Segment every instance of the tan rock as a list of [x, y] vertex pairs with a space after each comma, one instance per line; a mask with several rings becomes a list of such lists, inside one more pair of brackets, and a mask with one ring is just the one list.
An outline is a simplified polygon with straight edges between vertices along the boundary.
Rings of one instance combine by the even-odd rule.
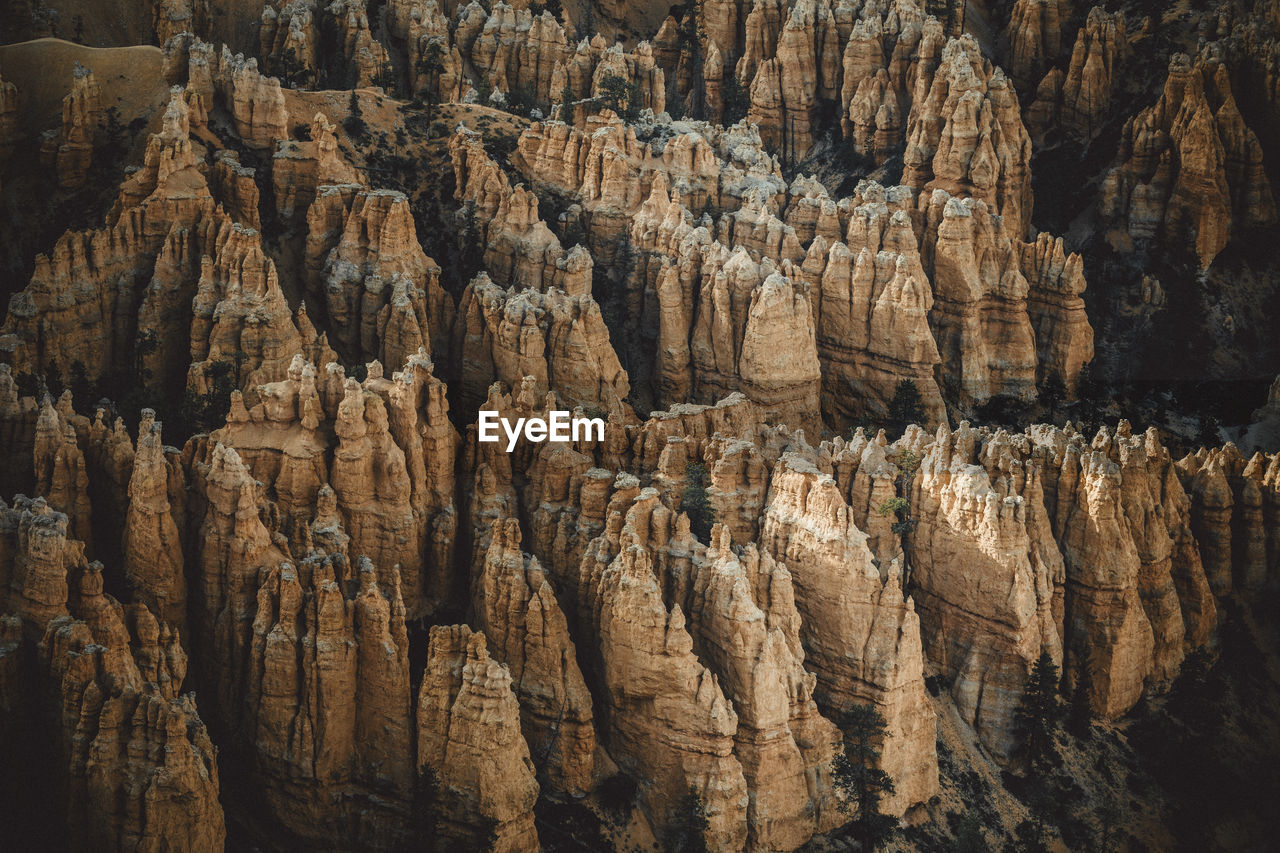
[[[189, 110], [180, 90], [173, 90], [160, 130], [148, 143], [143, 167], [124, 182], [105, 228], [66, 232], [48, 255], [37, 256], [33, 276], [26, 289], [14, 296], [0, 334], [0, 350], [16, 363], [40, 372], [51, 369], [64, 375], [79, 362], [88, 381], [124, 378], [114, 375], [131, 362], [135, 341], [118, 318], [138, 316], [144, 335], [153, 335], [161, 353], [181, 352], [176, 343], [188, 338], [190, 310], [201, 252], [207, 250], [212, 225], [217, 219], [212, 198], [189, 134]], [[164, 367], [153, 360], [147, 364], [159, 385], [182, 378], [181, 361]], [[138, 285], [152, 279], [151, 288]]]
[[153, 29], [158, 43], [163, 45], [175, 36], [186, 33], [207, 37], [209, 30], [209, 10], [207, 0], [159, 0], [153, 6]]
[[929, 424], [944, 419], [945, 411], [933, 371], [941, 359], [929, 323], [929, 311], [934, 307], [932, 287], [924, 271], [910, 217], [911, 196], [900, 188], [886, 192], [871, 184], [850, 217], [846, 243], [816, 236], [801, 269], [811, 286], [819, 358], [823, 363], [824, 411], [829, 423], [844, 425], [861, 415], [883, 417], [900, 381], [912, 380], [921, 392]]
[[292, 75], [297, 83], [315, 81], [320, 37], [320, 24], [315, 3], [284, 1], [275, 4], [267, 3], [262, 10], [259, 28], [259, 53], [268, 69], [279, 75]]
[[165, 457], [161, 442], [161, 425], [155, 422], [155, 412], [144, 409], [129, 487], [129, 504], [121, 547], [126, 576], [134, 596], [161, 620], [184, 634], [186, 630], [186, 580], [184, 572], [183, 546], [169, 499], [170, 481], [175, 477], [182, 483], [182, 470], [173, 468]]
[[260, 383], [283, 378], [294, 354], [304, 350], [315, 361], [327, 361], [334, 358], [325, 338], [308, 327], [308, 339], [304, 339], [280, 287], [275, 262], [262, 250], [260, 233], [224, 219], [211, 246], [211, 254], [203, 257], [192, 307], [189, 385], [198, 395], [211, 392], [214, 366], [221, 363], [230, 367], [234, 387], [252, 389]]
[[1065, 130], [1082, 140], [1092, 139], [1100, 131], [1103, 117], [1109, 106], [1113, 87], [1128, 52], [1128, 46], [1123, 15], [1105, 12], [1098, 6], [1090, 10], [1084, 27], [1079, 31], [1066, 75], [1062, 84], [1062, 123]]
[[512, 688], [520, 704], [522, 726], [534, 760], [553, 789], [576, 795], [585, 794], [592, 786], [596, 745], [591, 698], [578, 666], [574, 645], [569, 636], [566, 620], [537, 558], [520, 552], [521, 535], [518, 521], [511, 519], [495, 525], [474, 599], [477, 620], [493, 649], [492, 655], [511, 671]]
[[307, 215], [320, 187], [327, 185], [365, 185], [365, 178], [356, 168], [348, 164], [340, 154], [335, 133], [336, 128], [323, 113], [316, 112], [310, 127], [310, 139], [306, 141], [281, 140], [272, 159], [272, 178], [278, 214], [287, 222], [296, 225]]
[[1074, 391], [1075, 382], [1084, 364], [1092, 361], [1094, 353], [1093, 332], [1081, 296], [1087, 285], [1083, 271], [1083, 263], [1079, 255], [1065, 252], [1062, 240], [1041, 232], [1034, 243], [1019, 244], [1021, 269], [1028, 282], [1027, 309], [1035, 335], [1040, 376], [1057, 375], [1070, 393]]
[[67, 828], [70, 845], [89, 848], [145, 847], [149, 849], [179, 848], [197, 851], [223, 850], [225, 839], [215, 749], [196, 711], [193, 694], [180, 698], [143, 682], [129, 651], [129, 634], [119, 613], [111, 638], [114, 645], [105, 647], [103, 630], [65, 616], [52, 621], [41, 645], [43, 662], [49, 669], [63, 726], [55, 739], [68, 769]]
[[76, 62], [73, 74], [72, 89], [62, 100], [62, 124], [60, 136], [48, 138], [40, 151], [42, 160], [55, 169], [60, 187], [73, 190], [84, 185], [92, 159], [94, 142], [102, 110], [101, 90], [92, 70]]
[[983, 58], [976, 40], [967, 35], [948, 41], [933, 77], [917, 76], [915, 96], [907, 122], [907, 140], [902, 183], [927, 193], [940, 188], [953, 195], [966, 195], [985, 202], [1004, 219], [1009, 235], [1021, 240], [1030, 221], [1032, 202], [1030, 168], [1031, 142], [1019, 113], [1018, 99], [1003, 71]]
[[210, 188], [214, 195], [222, 201], [225, 210], [232, 220], [255, 230], [262, 229], [258, 209], [259, 192], [255, 179], [256, 170], [241, 165], [235, 152], [225, 150], [217, 152], [209, 178]]
[[[599, 633], [598, 655], [607, 692], [601, 699], [610, 708], [608, 742], [612, 758], [634, 776], [652, 781], [640, 803], [662, 835], [678, 824], [686, 796], [695, 790], [705, 806], [708, 824], [705, 839], [709, 850], [742, 849], [746, 843], [748, 794], [742, 766], [734, 754], [734, 738], [739, 720], [712, 673], [696, 658], [681, 606], [666, 607], [650, 553], [645, 546], [650, 528], [660, 535], [670, 529], [665, 523], [649, 527], [657, 492], [646, 492], [648, 500], [627, 512], [624, 526], [620, 512], [637, 492], [615, 494], [609, 532], [593, 541], [583, 559], [579, 580], [580, 614]], [[670, 522], [670, 511], [659, 505], [657, 509]]]
[[[960, 400], [981, 401], [997, 395], [1026, 400], [1033, 396], [1037, 361], [1037, 341], [1026, 306], [1030, 286], [1021, 271], [1016, 237], [988, 205], [972, 198], [953, 198], [936, 189], [930, 198], [921, 197], [919, 204], [926, 212], [926, 269], [932, 266], [934, 309], [930, 319], [941, 358], [943, 388]], [[980, 270], [980, 264], [998, 264], [997, 270]]]
[[933, 795], [938, 786], [933, 713], [924, 695], [920, 621], [913, 601], [901, 593], [901, 571], [896, 565], [878, 571], [866, 546], [866, 534], [856, 528], [835, 481], [795, 454], [786, 454], [776, 463], [761, 531], [761, 549], [792, 571], [796, 605], [802, 620], [801, 635], [808, 663], [819, 677], [815, 693], [819, 706], [837, 712], [854, 702], [875, 704], [888, 723], [881, 767], [895, 780], [895, 794], [884, 801], [886, 811], [897, 814]]
[[629, 382], [609, 342], [609, 333], [595, 301], [588, 294], [572, 295], [555, 288], [546, 291], [503, 289], [482, 273], [469, 284], [460, 302], [452, 349], [454, 363], [459, 366], [462, 398], [470, 406], [478, 406], [485, 399], [488, 387], [495, 379], [514, 389], [520, 386], [525, 377], [532, 377], [537, 397], [553, 390], [561, 403], [609, 412], [625, 410]]
[[[420, 249], [407, 197], [394, 191], [360, 191], [350, 198], [340, 231], [311, 232], [307, 242], [308, 270], [323, 257], [319, 278], [308, 283], [308, 297], [323, 310], [319, 315], [331, 331], [334, 345], [348, 358], [358, 362], [376, 359], [391, 365], [402, 364], [422, 347], [429, 352], [444, 352], [453, 316], [453, 305], [439, 284], [439, 267]], [[316, 203], [325, 210], [308, 212], [308, 225], [313, 228], [333, 215], [328, 209], [347, 195], [325, 187]]]
[[468, 846], [488, 843], [495, 852], [516, 853], [540, 850], [532, 809], [539, 792], [529, 751], [520, 729], [520, 710], [511, 686], [513, 680], [508, 670], [488, 655], [484, 633], [473, 634], [466, 626], [434, 626], [431, 631], [427, 663], [417, 701], [417, 754], [420, 774], [430, 769], [439, 787], [440, 814], [436, 829], [439, 837]]
[[336, 523], [341, 529], [350, 558], [368, 557], [380, 570], [379, 583], [389, 587], [391, 567], [398, 566], [397, 580], [410, 619], [431, 612], [450, 597], [456, 515], [453, 474], [458, 436], [449, 421], [445, 389], [425, 352], [419, 351], [389, 379], [376, 361], [370, 365], [364, 385], [348, 378], [339, 364], [328, 363], [322, 375], [296, 353], [284, 379], [257, 388], [260, 403], [248, 409], [234, 397], [227, 425], [211, 438], [232, 448], [256, 478], [271, 490], [279, 509], [282, 534], [303, 554], [317, 534], [313, 523], [319, 506], [329, 500], [325, 524]]
[[47, 499], [52, 510], [66, 514], [68, 518], [67, 535], [88, 544], [93, 542], [88, 467], [84, 453], [79, 444], [76, 428], [46, 395], [37, 421], [33, 445], [34, 455], [35, 493]]
[[1025, 95], [1042, 77], [1048, 68], [1055, 63], [1062, 49], [1063, 25], [1070, 10], [1069, 5], [1058, 0], [1017, 0], [1012, 9], [1008, 32], [1009, 43], [1006, 67], [1010, 77], [1020, 93]]
[[247, 146], [257, 149], [270, 149], [276, 140], [289, 139], [288, 115], [279, 81], [260, 73], [256, 59], [233, 53], [225, 44], [219, 53], [212, 45], [196, 38], [185, 46], [187, 57], [186, 81], [189, 88], [200, 95], [206, 105], [212, 106], [216, 98], [232, 115], [236, 132]]
[[751, 794], [747, 811], [748, 845], [782, 850], [798, 848], [813, 836], [845, 822], [830, 780], [830, 764], [841, 740], [837, 728], [820, 714], [813, 698], [817, 678], [803, 668], [803, 653], [791, 577], [785, 568], [750, 544], [735, 555], [726, 527], [715, 527], [704, 560], [694, 559], [686, 577], [674, 577], [675, 597], [683, 602], [696, 651], [720, 678], [738, 716], [735, 751]]
[[11, 506], [0, 506], [0, 570], [7, 598], [6, 611], [21, 618], [24, 637], [34, 643], [43, 635], [45, 626], [51, 619], [67, 614], [68, 572], [84, 567], [83, 543], [68, 539], [68, 520], [66, 515], [52, 510], [43, 498], [29, 499], [18, 495]]
[[1243, 122], [1231, 91], [1228, 75], [1217, 44], [1210, 44], [1193, 62], [1186, 54], [1175, 54], [1170, 62], [1169, 75], [1159, 101], [1127, 122], [1116, 161], [1104, 180], [1099, 198], [1099, 210], [1109, 223], [1134, 238], [1153, 239], [1166, 246], [1192, 244], [1202, 267], [1207, 268], [1229, 240], [1233, 229], [1276, 222], [1276, 209], [1261, 162], [1261, 149], [1255, 134]]

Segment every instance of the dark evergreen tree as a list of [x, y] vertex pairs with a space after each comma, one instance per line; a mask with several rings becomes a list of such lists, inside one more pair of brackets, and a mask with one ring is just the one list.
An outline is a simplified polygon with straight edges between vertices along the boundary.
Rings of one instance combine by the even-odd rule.
[[893, 779], [879, 767], [881, 757], [879, 746], [886, 734], [886, 720], [872, 705], [855, 705], [843, 716], [841, 724], [844, 734], [844, 746], [833, 762], [833, 783], [845, 797], [844, 807], [854, 815], [852, 828], [864, 851], [876, 850], [883, 846], [896, 833], [897, 819], [879, 812], [882, 797], [894, 793]]
[[433, 39], [428, 42], [416, 64], [416, 71], [427, 78], [425, 82], [425, 90], [421, 96], [424, 103], [430, 110], [439, 104], [439, 78], [444, 69], [443, 61], [444, 49], [439, 39]]
[[724, 126], [731, 126], [746, 118], [750, 105], [749, 94], [746, 87], [741, 84], [732, 70], [726, 68], [722, 84], [722, 95], [723, 111], [722, 122]]
[[677, 822], [672, 832], [669, 847], [672, 853], [704, 853], [708, 850], [706, 837], [709, 827], [705, 806], [697, 788], [692, 788], [681, 803]]
[[1040, 390], [1040, 401], [1050, 419], [1056, 418], [1059, 408], [1066, 399], [1066, 388], [1061, 377], [1056, 373], [1051, 373], [1045, 378]]
[[1197, 437], [1197, 444], [1207, 448], [1219, 447], [1222, 443], [1221, 432], [1221, 424], [1218, 418], [1211, 414], [1201, 414], [1199, 421], [1199, 431]]
[[1101, 380], [1096, 374], [1092, 363], [1086, 363], [1082, 367], [1076, 381], [1077, 398], [1080, 402], [1082, 415], [1088, 420], [1096, 420], [1100, 412], [1105, 396], [1105, 388]]
[[397, 80], [393, 65], [388, 61], [381, 63], [377, 72], [372, 79], [373, 85], [381, 87], [388, 97], [395, 97], [397, 88]]
[[367, 133], [367, 126], [362, 117], [362, 111], [356, 91], [352, 90], [349, 97], [348, 114], [342, 124], [349, 137], [353, 139], [363, 139]]
[[710, 504], [708, 490], [709, 479], [705, 466], [700, 463], [691, 463], [686, 468], [686, 477], [687, 483], [682, 494], [681, 510], [689, 517], [691, 532], [703, 541], [709, 541], [711, 529], [714, 523], [714, 512]]
[[294, 49], [290, 46], [282, 52], [276, 65], [276, 70], [283, 86], [293, 87], [305, 78], [307, 70], [298, 59]]
[[429, 765], [424, 765], [415, 782], [413, 816], [416, 833], [423, 840], [435, 838], [439, 834], [438, 819], [438, 804], [440, 793], [439, 777], [434, 768]]
[[1054, 810], [1054, 802], [1050, 793], [1043, 787], [1035, 787], [1024, 800], [1030, 817], [1019, 823], [1015, 830], [1017, 843], [1008, 848], [1023, 853], [1049, 853], [1050, 829], [1046, 816]]
[[612, 110], [629, 123], [638, 119], [640, 106], [639, 102], [641, 97], [638, 84], [630, 84], [623, 78], [617, 75], [608, 75], [601, 80], [599, 99], [602, 107]]
[[577, 97], [567, 79], [560, 96], [561, 105], [560, 118], [565, 124], [572, 125], [574, 121], [574, 114]]
[[1092, 731], [1092, 711], [1090, 706], [1087, 680], [1082, 674], [1078, 674], [1072, 691], [1070, 705], [1067, 720], [1067, 728], [1074, 735], [1079, 738], [1087, 737]]
[[[695, 0], [688, 0], [684, 4], [679, 26], [677, 32], [677, 44], [680, 54], [678, 65], [686, 69], [690, 87], [689, 97], [690, 117], [696, 119], [705, 119], [705, 80], [703, 74], [704, 59], [702, 46], [705, 36], [701, 26], [701, 4]], [[669, 103], [681, 100], [678, 92], [672, 92], [676, 97], [668, 97]], [[673, 75], [672, 83], [682, 76], [678, 72]]]
[[71, 366], [68, 386], [72, 393], [75, 407], [77, 411], [84, 412], [88, 411], [93, 402], [95, 388], [93, 383], [87, 378], [87, 368], [81, 360], [75, 360]]
[[981, 823], [973, 812], [966, 812], [960, 819], [955, 831], [954, 853], [985, 853], [992, 849], [983, 831]]
[[1062, 707], [1058, 692], [1059, 670], [1046, 650], [1042, 652], [1036, 662], [1026, 683], [1023, 695], [1015, 714], [1015, 719], [1023, 735], [1026, 755], [1033, 767], [1040, 768], [1056, 762], [1057, 756], [1053, 739], [1062, 719]]
[[889, 404], [887, 429], [892, 440], [902, 435], [908, 425], [921, 423], [924, 419], [924, 411], [922, 395], [913, 380], [905, 379], [898, 382], [894, 395]]

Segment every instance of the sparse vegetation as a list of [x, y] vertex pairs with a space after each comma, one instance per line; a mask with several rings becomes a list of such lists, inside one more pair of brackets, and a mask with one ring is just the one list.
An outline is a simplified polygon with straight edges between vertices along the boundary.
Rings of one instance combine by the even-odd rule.
[[368, 128], [363, 118], [363, 112], [359, 100], [358, 94], [353, 90], [349, 95], [348, 104], [348, 114], [343, 123], [343, 127], [350, 138], [357, 140], [366, 140]]
[[715, 521], [714, 512], [711, 506], [708, 492], [709, 478], [705, 465], [698, 463], [691, 463], [686, 468], [686, 485], [682, 493], [681, 509], [689, 518], [691, 532], [704, 542], [709, 540], [712, 527]]
[[601, 106], [611, 110], [628, 122], [635, 122], [639, 117], [643, 97], [638, 83], [630, 83], [623, 78], [616, 75], [608, 75], [601, 80], [600, 85], [601, 93], [597, 99]]
[[885, 426], [891, 440], [901, 436], [909, 425], [922, 423], [925, 415], [922, 396], [916, 383], [908, 378], [898, 382], [888, 408], [888, 422]]
[[1058, 760], [1055, 743], [1055, 737], [1062, 719], [1062, 706], [1058, 691], [1059, 669], [1047, 651], [1042, 651], [1033, 667], [1024, 689], [1023, 695], [1015, 714], [1015, 719], [1022, 732], [1025, 756], [1032, 767], [1042, 770], [1055, 765]]
[[882, 798], [895, 792], [893, 780], [880, 766], [881, 756], [879, 745], [886, 735], [886, 721], [873, 705], [855, 705], [846, 712], [841, 721], [841, 727], [844, 733], [844, 746], [832, 764], [833, 783], [844, 798], [845, 809], [854, 817], [851, 825], [854, 835], [865, 852], [880, 849], [896, 833], [897, 819], [880, 812]]

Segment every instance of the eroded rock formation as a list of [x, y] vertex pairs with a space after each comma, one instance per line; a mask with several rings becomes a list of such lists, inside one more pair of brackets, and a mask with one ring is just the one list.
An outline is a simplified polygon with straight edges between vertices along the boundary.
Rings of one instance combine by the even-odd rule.
[[1119, 249], [1131, 248], [1133, 240], [1153, 240], [1164, 246], [1190, 248], [1202, 267], [1208, 267], [1235, 232], [1276, 222], [1276, 205], [1262, 163], [1262, 151], [1256, 135], [1245, 124], [1233, 97], [1229, 76], [1216, 44], [1209, 44], [1193, 59], [1185, 54], [1174, 54], [1159, 102], [1127, 121], [1114, 167], [1107, 173], [1099, 198], [1099, 210], [1113, 228], [1107, 239]]

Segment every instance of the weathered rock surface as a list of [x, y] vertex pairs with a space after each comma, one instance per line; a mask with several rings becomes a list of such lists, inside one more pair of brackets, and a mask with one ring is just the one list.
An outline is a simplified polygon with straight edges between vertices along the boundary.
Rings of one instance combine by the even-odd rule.
[[529, 750], [521, 731], [520, 709], [512, 689], [512, 676], [507, 669], [489, 656], [484, 635], [462, 625], [432, 627], [426, 667], [417, 701], [417, 751], [420, 774], [429, 771], [434, 776], [443, 813], [435, 829], [442, 838], [467, 846], [491, 844], [492, 849], [506, 853], [532, 853], [540, 848], [532, 810], [539, 791]]
[[1020, 115], [1017, 96], [1002, 70], [983, 58], [975, 39], [966, 35], [948, 42], [930, 81], [923, 75], [917, 76], [916, 95], [908, 120], [903, 182], [927, 194], [937, 189], [983, 201], [1004, 219], [1006, 230], [1014, 240], [1023, 238], [1030, 220], [1032, 204], [1030, 181], [1031, 142]]
[[800, 456], [791, 453], [777, 461], [761, 528], [761, 548], [791, 570], [806, 659], [819, 677], [815, 693], [819, 705], [837, 712], [852, 703], [874, 703], [887, 722], [882, 768], [895, 779], [895, 793], [884, 801], [885, 810], [898, 813], [932, 795], [937, 786], [933, 712], [924, 696], [923, 663], [920, 624], [913, 599], [902, 596], [902, 569], [895, 564], [878, 570], [866, 545], [866, 534], [857, 528], [834, 480]]
[[139, 603], [126, 608], [103, 591], [102, 565], [84, 559], [84, 544], [67, 537], [68, 517], [51, 509], [42, 498], [17, 497], [12, 508], [0, 501], [0, 587], [5, 611], [5, 637], [15, 653], [26, 642], [38, 651], [38, 670], [27, 683], [46, 693], [55, 713], [51, 740], [65, 771], [65, 841], [75, 849], [222, 850], [225, 838], [215, 749], [198, 715], [193, 694], [180, 695], [188, 661], [177, 632]]
[[1099, 211], [1114, 230], [1107, 239], [1120, 250], [1131, 248], [1133, 240], [1152, 240], [1165, 247], [1191, 248], [1202, 267], [1208, 267], [1236, 231], [1276, 223], [1276, 206], [1262, 162], [1262, 149], [1255, 134], [1245, 124], [1233, 97], [1229, 76], [1216, 44], [1209, 44], [1193, 59], [1182, 53], [1173, 55], [1164, 89], [1158, 102], [1127, 121], [1115, 163], [1107, 174], [1099, 196]]
[[[210, 233], [219, 218], [189, 132], [189, 111], [180, 91], [175, 91], [164, 115], [162, 129], [148, 144], [143, 167], [124, 182], [113, 210], [102, 230], [66, 232], [48, 255], [38, 255], [30, 285], [12, 298], [0, 336], [0, 349], [12, 363], [43, 371], [54, 365], [63, 372], [80, 362], [90, 382], [101, 379], [112, 365], [127, 365], [134, 343], [125, 329], [112, 321], [115, 316], [138, 316], [149, 291], [148, 282], [157, 271], [165, 273], [161, 280], [190, 300], [202, 251], [210, 251]], [[156, 339], [181, 341], [187, 339], [181, 297]]]
[[1088, 142], [1100, 132], [1104, 117], [1110, 107], [1112, 93], [1128, 52], [1124, 16], [1120, 13], [1107, 13], [1100, 7], [1093, 6], [1077, 36], [1065, 71], [1054, 67], [1040, 80], [1033, 99], [1026, 86], [1019, 82], [1024, 101], [1029, 103], [1025, 119], [1034, 140], [1042, 142], [1052, 130], [1059, 127], [1065, 135], [1080, 142]]
[[184, 553], [177, 520], [182, 507], [175, 508], [170, 500], [171, 491], [181, 493], [185, 488], [185, 474], [175, 460], [168, 459], [161, 443], [161, 425], [154, 420], [154, 412], [148, 409], [143, 415], [129, 483], [129, 501], [122, 541], [122, 549], [126, 575], [135, 597], [160, 619], [185, 634], [186, 630], [187, 587], [184, 569]]
[[277, 211], [286, 223], [296, 225], [304, 221], [320, 187], [327, 185], [366, 185], [365, 178], [340, 155], [334, 127], [323, 113], [317, 113], [312, 120], [308, 141], [280, 140], [272, 160], [272, 179]]
[[591, 697], [582, 676], [563, 612], [537, 558], [521, 552], [521, 531], [515, 518], [495, 525], [474, 599], [477, 621], [493, 648], [491, 654], [511, 671], [512, 688], [520, 704], [523, 731], [535, 761], [553, 789], [573, 794], [585, 794], [592, 786], [596, 744]]
[[[635, 776], [654, 781], [644, 793], [642, 805], [664, 834], [677, 824], [686, 797], [696, 789], [707, 814], [706, 841], [709, 849], [742, 849], [747, 841], [748, 790], [742, 766], [734, 754], [734, 739], [739, 719], [712, 672], [697, 658], [683, 612], [678, 604], [667, 609], [651, 553], [644, 547], [657, 493], [641, 493], [650, 499], [624, 512], [622, 501], [637, 497], [634, 489], [614, 494], [609, 531], [589, 545], [582, 563], [579, 582], [580, 615], [599, 635], [598, 659], [602, 669], [610, 725], [607, 740], [612, 757]], [[670, 520], [671, 512], [660, 505], [656, 508]]]
[[460, 303], [452, 350], [454, 363], [458, 366], [461, 398], [468, 406], [480, 406], [495, 379], [514, 389], [527, 377], [533, 377], [538, 395], [554, 391], [560, 402], [606, 412], [623, 411], [630, 384], [609, 342], [609, 333], [595, 301], [587, 294], [571, 295], [557, 289], [547, 291], [503, 289], [483, 273], [469, 284]]
[[5, 81], [0, 77], [0, 167], [5, 166], [10, 158], [15, 143], [21, 135], [19, 119], [19, 97], [17, 87], [11, 82]]
[[292, 360], [286, 379], [258, 387], [261, 402], [249, 409], [234, 395], [227, 425], [212, 434], [211, 440], [227, 447], [227, 453], [211, 452], [209, 464], [234, 455], [268, 491], [278, 505], [282, 532], [302, 559], [316, 532], [314, 520], [327, 488], [330, 505], [324, 524], [337, 523], [349, 541], [346, 549], [352, 560], [367, 556], [377, 568], [379, 582], [390, 587], [392, 566], [398, 566], [400, 594], [411, 619], [431, 611], [450, 595], [456, 517], [453, 474], [457, 434], [448, 419], [443, 383], [434, 377], [430, 359], [420, 351], [390, 378], [384, 376], [381, 365], [373, 363], [363, 384], [345, 377], [340, 364], [328, 363], [321, 375], [299, 355]]
[[447, 351], [448, 331], [453, 321], [453, 304], [439, 284], [439, 266], [422, 251], [417, 239], [407, 197], [397, 192], [376, 190], [351, 192], [341, 187], [321, 186], [307, 214], [308, 232], [306, 245], [307, 297], [318, 309], [316, 318], [329, 329], [334, 347], [350, 361], [361, 362], [375, 359], [390, 365], [402, 364], [421, 348], [433, 353]]
[[62, 124], [60, 133], [47, 136], [41, 148], [41, 158], [45, 165], [55, 170], [59, 186], [64, 189], [74, 189], [84, 185], [92, 161], [94, 141], [102, 111], [101, 90], [92, 70], [77, 63], [74, 68], [71, 91], [62, 100]]

